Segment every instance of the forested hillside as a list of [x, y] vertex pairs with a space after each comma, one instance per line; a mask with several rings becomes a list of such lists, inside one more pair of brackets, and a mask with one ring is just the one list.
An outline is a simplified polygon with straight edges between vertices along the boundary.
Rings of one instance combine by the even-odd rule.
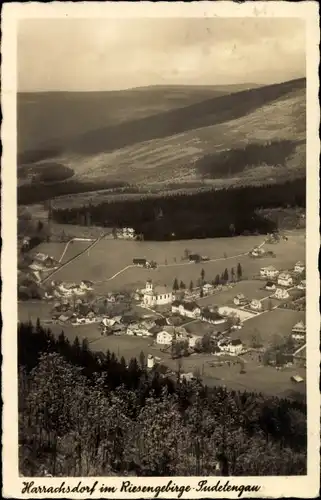
[[19, 450], [20, 472], [27, 476], [40, 476], [46, 471], [55, 476], [81, 476], [136, 475], [140, 476], [219, 475], [231, 476], [272, 475], [295, 475], [306, 474], [306, 408], [304, 404], [291, 400], [265, 397], [261, 394], [230, 391], [220, 388], [208, 389], [198, 381], [191, 383], [179, 383], [162, 376], [162, 366], [147, 372], [142, 355], [139, 363], [133, 358], [127, 367], [124, 359], [119, 360], [111, 353], [91, 353], [85, 340], [81, 346], [77, 338], [71, 346], [62, 333], [57, 341], [39, 323], [35, 326], [20, 323], [18, 331], [19, 385]]

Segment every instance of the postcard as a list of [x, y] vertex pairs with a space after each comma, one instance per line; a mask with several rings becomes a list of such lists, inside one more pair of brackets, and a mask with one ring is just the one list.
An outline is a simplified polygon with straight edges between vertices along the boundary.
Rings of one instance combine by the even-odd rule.
[[3, 497], [8, 498], [172, 498], [310, 498], [319, 496], [320, 396], [319, 388], [320, 334], [318, 253], [320, 248], [319, 227], [319, 15], [317, 2], [119, 2], [4, 3], [2, 14], [2, 285]]

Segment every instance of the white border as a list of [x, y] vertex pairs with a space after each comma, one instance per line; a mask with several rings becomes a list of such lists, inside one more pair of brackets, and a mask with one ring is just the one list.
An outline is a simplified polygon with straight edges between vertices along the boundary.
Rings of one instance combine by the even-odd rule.
[[[111, 17], [115, 18], [166, 17], [285, 17], [300, 18], [306, 20], [307, 118], [307, 272], [307, 314], [308, 342], [307, 346], [308, 424], [308, 475], [300, 477], [229, 477], [230, 484], [257, 484], [261, 486], [260, 493], [244, 493], [241, 497], [291, 497], [310, 498], [318, 495], [320, 463], [319, 447], [320, 437], [319, 351], [319, 331], [320, 319], [318, 303], [319, 292], [318, 255], [320, 246], [319, 231], [319, 161], [320, 143], [318, 133], [320, 119], [318, 97], [319, 31], [317, 2], [248, 2], [241, 4], [223, 1], [219, 2], [170, 3], [134, 2], [87, 2], [79, 3], [65, 2], [13, 4], [4, 4], [2, 12], [2, 83], [1, 102], [3, 118], [2, 129], [2, 236], [3, 240], [1, 269], [3, 278], [2, 309], [3, 321], [2, 350], [3, 357], [2, 378], [2, 395], [4, 403], [3, 420], [3, 497], [56, 498], [88, 498], [89, 494], [21, 494], [24, 479], [18, 476], [17, 374], [16, 369], [17, 350], [16, 329], [17, 320], [16, 295], [17, 286], [16, 225], [17, 214], [16, 191], [16, 56], [17, 20], [24, 18], [94, 18]], [[92, 485], [97, 479], [101, 483], [120, 486], [122, 478], [42, 478], [38, 481], [34, 478], [29, 478], [37, 483], [48, 486], [57, 486], [64, 482], [72, 487], [82, 481], [82, 485]], [[170, 479], [178, 485], [194, 485], [203, 478], [173, 478], [125, 478], [138, 485], [166, 485]], [[134, 493], [127, 495], [119, 491], [112, 495], [103, 495], [97, 490], [90, 497], [95, 498], [152, 498], [151, 493]], [[197, 498], [208, 497], [237, 498], [238, 493], [198, 493], [192, 490], [181, 498]], [[158, 498], [178, 498], [172, 493], [163, 493]], [[207, 478], [214, 485], [219, 478]], [[226, 478], [221, 478], [222, 485], [226, 482]]]

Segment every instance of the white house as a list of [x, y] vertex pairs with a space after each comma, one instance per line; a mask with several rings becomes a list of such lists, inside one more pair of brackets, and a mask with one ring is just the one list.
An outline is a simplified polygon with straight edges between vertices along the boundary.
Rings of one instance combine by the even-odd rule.
[[191, 318], [196, 318], [200, 316], [201, 312], [201, 308], [196, 303], [192, 301], [190, 302], [186, 302], [174, 301], [172, 304], [172, 312], [174, 313], [178, 313], [184, 316]]
[[203, 286], [203, 291], [204, 295], [208, 295], [212, 292], [214, 288], [212, 284], [211, 284], [208, 283]]
[[279, 300], [284, 300], [288, 298], [289, 298], [289, 294], [287, 290], [279, 288], [277, 288], [275, 292], [274, 297]]
[[288, 273], [281, 273], [278, 277], [278, 285], [285, 286], [291, 286], [293, 285], [293, 281], [292, 276]]
[[267, 266], [269, 267], [264, 267], [260, 269], [260, 275], [263, 277], [272, 278], [276, 278], [274, 277], [278, 276], [279, 272], [276, 268], [272, 266]]
[[294, 272], [299, 273], [299, 274], [303, 273], [305, 269], [305, 265], [300, 261], [299, 261], [295, 264], [294, 268]]
[[174, 337], [174, 328], [173, 331], [169, 331], [164, 329], [158, 333], [157, 332], [156, 341], [157, 344], [166, 345], [171, 345]]
[[172, 291], [165, 286], [161, 286], [157, 285], [155, 287], [150, 280], [146, 282], [146, 287], [143, 294], [143, 302], [145, 305], [153, 307], [153, 306], [171, 304], [173, 300], [173, 295]]
[[304, 322], [302, 321], [300, 321], [294, 325], [292, 329], [292, 334], [300, 334], [305, 335], [306, 333], [306, 326]]
[[274, 291], [276, 288], [276, 287], [275, 283], [274, 283], [270, 281], [268, 281], [265, 286], [265, 289], [270, 291]]
[[234, 304], [239, 306], [240, 305], [245, 305], [249, 302], [248, 301], [244, 295], [245, 294], [240, 293], [236, 295], [233, 300]]
[[261, 311], [262, 309], [262, 305], [261, 301], [257, 300], [258, 299], [253, 299], [250, 304], [250, 308], [253, 310], [257, 311]]
[[243, 345], [240, 339], [236, 339], [234, 340], [222, 342], [221, 344], [218, 344], [221, 351], [226, 352], [233, 355], [238, 355], [242, 352], [243, 348]]

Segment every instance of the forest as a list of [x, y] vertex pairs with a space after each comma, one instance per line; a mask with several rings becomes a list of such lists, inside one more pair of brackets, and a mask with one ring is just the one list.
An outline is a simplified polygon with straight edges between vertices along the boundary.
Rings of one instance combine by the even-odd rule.
[[77, 337], [71, 345], [62, 331], [59, 337], [54, 337], [49, 330], [44, 329], [38, 320], [36, 325], [21, 322], [18, 326], [19, 417], [19, 452], [20, 472], [26, 476], [39, 476], [49, 473], [55, 476], [171, 476], [214, 475], [232, 476], [279, 475], [306, 475], [306, 405], [302, 402], [265, 396], [259, 393], [229, 391], [221, 387], [208, 388], [198, 380], [189, 383], [180, 382], [179, 371], [176, 377], [168, 378], [162, 365], [146, 370], [145, 356], [142, 352], [138, 361], [134, 358], [127, 364], [124, 358], [117, 359], [113, 353], [93, 353], [85, 339], [81, 344]]
[[142, 234], [145, 240], [166, 240], [232, 236], [247, 233], [254, 233], [265, 234], [277, 229], [276, 222], [259, 214], [259, 210], [270, 208], [287, 207], [305, 207], [306, 199], [306, 186], [305, 179], [297, 179], [281, 184], [271, 184], [259, 186], [238, 187], [190, 194], [167, 194], [157, 197], [144, 197], [131, 200], [106, 201], [95, 204], [89, 203], [81, 207], [72, 207], [63, 209], [53, 208], [52, 217], [56, 222], [68, 224], [79, 224], [82, 219], [86, 218], [88, 224], [109, 227], [120, 227], [129, 226], [134, 228], [137, 234]]

